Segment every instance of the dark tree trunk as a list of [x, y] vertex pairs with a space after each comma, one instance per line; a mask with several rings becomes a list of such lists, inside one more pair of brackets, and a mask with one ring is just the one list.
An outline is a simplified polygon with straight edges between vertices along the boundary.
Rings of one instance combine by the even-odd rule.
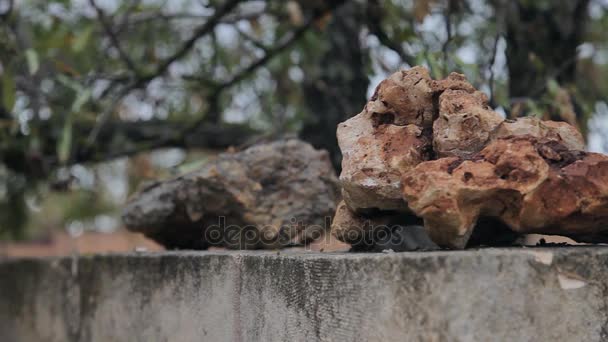
[[[587, 13], [589, 0], [569, 0], [539, 1], [511, 0], [504, 2], [507, 47], [506, 53], [509, 76], [509, 88], [510, 96], [514, 104], [528, 98], [537, 99], [547, 92], [547, 80], [554, 79], [563, 87], [574, 84], [576, 76], [576, 65], [577, 47], [581, 44], [588, 16]], [[557, 113], [550, 113], [550, 119], [568, 121]], [[526, 113], [517, 110], [514, 116]]]
[[336, 169], [340, 169], [341, 156], [336, 139], [336, 130], [338, 123], [360, 112], [365, 104], [369, 82], [366, 72], [366, 52], [360, 41], [360, 32], [364, 26], [365, 21], [363, 5], [357, 1], [350, 1], [338, 8], [332, 15], [331, 21], [325, 30], [327, 43], [324, 47], [325, 50], [316, 70], [307, 76], [304, 88], [309, 115], [301, 132], [301, 137], [316, 147], [328, 150]]

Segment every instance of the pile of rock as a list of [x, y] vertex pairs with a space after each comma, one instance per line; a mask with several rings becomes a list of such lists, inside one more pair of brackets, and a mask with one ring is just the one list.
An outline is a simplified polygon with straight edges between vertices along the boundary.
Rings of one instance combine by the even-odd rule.
[[[516, 234], [533, 233], [565, 235], [579, 241], [608, 241], [608, 156], [584, 152], [584, 141], [580, 133], [567, 123], [544, 121], [534, 118], [506, 120], [489, 108], [487, 97], [469, 84], [463, 75], [454, 73], [444, 80], [432, 80], [425, 68], [417, 67], [396, 73], [381, 83], [361, 113], [339, 125], [337, 135], [343, 157], [341, 179], [343, 201], [338, 207], [332, 226], [333, 234], [339, 239], [357, 246], [366, 244], [366, 236], [376, 236], [378, 232], [387, 232], [387, 225], [408, 226], [415, 217], [421, 217], [432, 241], [445, 248], [464, 248], [474, 233], [492, 237], [506, 228]], [[431, 247], [422, 240], [421, 248]], [[480, 219], [492, 224], [477, 224]]]
[[277, 248], [306, 242], [322, 237], [329, 225], [327, 217], [331, 218], [336, 209], [340, 194], [338, 182], [327, 152], [316, 150], [309, 144], [295, 139], [285, 139], [269, 143], [259, 144], [239, 152], [222, 154], [196, 171], [173, 179], [157, 182], [147, 186], [134, 196], [124, 210], [123, 221], [129, 230], [142, 233], [169, 248], [194, 249], [205, 249], [211, 245], [238, 249]]

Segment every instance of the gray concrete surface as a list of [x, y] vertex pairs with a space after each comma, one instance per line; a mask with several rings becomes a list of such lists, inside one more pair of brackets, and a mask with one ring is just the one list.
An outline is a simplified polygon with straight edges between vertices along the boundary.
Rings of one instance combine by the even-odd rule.
[[386, 254], [332, 254], [253, 252], [193, 252], [89, 256], [80, 258], [7, 260], [0, 262], [0, 341], [384, 341], [608, 341], [608, 249], [597, 247], [512, 249], [488, 249], [469, 251]]

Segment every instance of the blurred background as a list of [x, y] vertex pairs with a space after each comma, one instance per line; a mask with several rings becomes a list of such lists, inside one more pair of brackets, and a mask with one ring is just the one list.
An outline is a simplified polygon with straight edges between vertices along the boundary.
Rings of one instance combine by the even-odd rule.
[[138, 248], [159, 249], [157, 245], [122, 230], [119, 217], [122, 205], [142, 182], [190, 171], [225, 148], [242, 146], [292, 133], [320, 148], [328, 149], [338, 171], [340, 160], [335, 134], [336, 124], [361, 111], [378, 82], [399, 69], [421, 64], [429, 68], [434, 78], [442, 78], [452, 71], [464, 73], [475, 86], [488, 94], [492, 106], [507, 117], [533, 116], [570, 122], [585, 134], [590, 151], [608, 151], [608, 0], [178, 0], [0, 0], [0, 255], [88, 253]]

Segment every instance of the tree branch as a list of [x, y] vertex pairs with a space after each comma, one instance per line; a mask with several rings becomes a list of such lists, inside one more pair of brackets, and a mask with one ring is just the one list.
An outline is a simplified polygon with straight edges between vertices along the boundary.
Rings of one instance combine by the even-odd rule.
[[107, 19], [103, 11], [95, 2], [95, 0], [89, 0], [90, 5], [94, 8], [97, 14], [99, 20], [106, 34], [114, 47], [118, 52], [120, 57], [127, 67], [130, 70], [135, 73], [136, 78], [139, 73], [137, 66], [124, 50], [121, 45], [119, 40], [117, 36], [113, 31], [110, 24]]
[[277, 44], [270, 48], [266, 48], [266, 54], [253, 62], [242, 70], [226, 81], [222, 83], [217, 87], [216, 92], [219, 92], [230, 87], [248, 77], [260, 67], [264, 65], [273, 58], [281, 53], [290, 47], [300, 39], [303, 35], [312, 25], [316, 21], [317, 17], [313, 17], [307, 22]]
[[216, 125], [194, 126], [190, 123], [184, 122], [169, 122], [165, 120], [152, 120], [148, 121], [128, 122], [108, 122], [99, 134], [99, 138], [107, 143], [97, 144], [91, 148], [86, 148], [75, 151], [72, 163], [105, 161], [154, 149], [166, 147], [222, 149], [241, 145], [261, 134], [246, 125]]
[[415, 66], [417, 64], [415, 58], [407, 53], [402, 47], [401, 43], [393, 41], [386, 33], [382, 27], [381, 22], [383, 16], [381, 4], [376, 0], [369, 0], [367, 9], [368, 13], [368, 27], [371, 33], [376, 36], [381, 44], [398, 54], [402, 61], [406, 63], [411, 67]]
[[[212, 105], [211, 114], [202, 120], [218, 123], [219, 119], [219, 108], [216, 108], [218, 99], [221, 93], [226, 89], [231, 87], [252, 75], [257, 69], [267, 64], [269, 61], [289, 48], [299, 40], [313, 25], [324, 13], [321, 12], [314, 15], [304, 24], [296, 29], [290, 34], [286, 36], [273, 46], [265, 49], [265, 54], [234, 75], [229, 79], [215, 85], [210, 93], [208, 97], [209, 101]], [[327, 10], [332, 10], [346, 2], [343, 0], [338, 0], [330, 3]], [[213, 83], [208, 80], [201, 80], [208, 83]], [[187, 77], [192, 80], [197, 78]]]
[[184, 42], [180, 48], [173, 54], [160, 63], [155, 72], [140, 79], [131, 87], [134, 89], [138, 88], [155, 78], [162, 75], [167, 71], [171, 64], [185, 56], [192, 48], [197, 41], [204, 36], [210, 33], [216, 26], [220, 22], [222, 18], [235, 8], [242, 0], [227, 0], [227, 2], [219, 8], [216, 11], [205, 23], [198, 27], [190, 38]]
[[145, 76], [139, 77], [133, 82], [124, 87], [116, 96], [111, 105], [107, 107], [99, 118], [96, 125], [91, 131], [87, 140], [87, 145], [92, 146], [97, 139], [99, 133], [109, 118], [120, 100], [127, 95], [133, 90], [141, 88], [154, 79], [164, 74], [169, 69], [170, 65], [187, 54], [198, 40], [213, 30], [220, 21], [222, 17], [226, 15], [239, 4], [243, 0], [227, 0], [206, 22], [197, 28], [192, 36], [182, 44], [182, 46], [173, 54], [160, 63], [155, 72]]

